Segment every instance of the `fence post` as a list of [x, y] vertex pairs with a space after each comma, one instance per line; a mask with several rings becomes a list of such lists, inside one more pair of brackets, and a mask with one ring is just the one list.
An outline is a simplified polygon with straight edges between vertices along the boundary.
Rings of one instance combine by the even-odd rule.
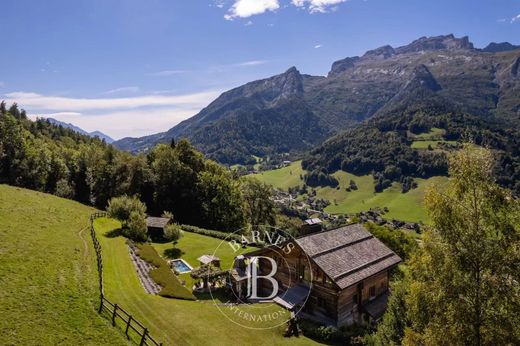
[[140, 346], [143, 346], [145, 342], [145, 340], [147, 336], [148, 332], [147, 328], [144, 328], [142, 337], [140, 342]]
[[102, 294], [101, 292], [100, 297], [100, 302], [99, 311], [97, 311], [101, 314], [102, 312], [104, 300], [103, 292]]
[[129, 314], [129, 319], [128, 319], [125, 331], [125, 335], [126, 333], [128, 340], [129, 338], [129, 337], [128, 333], [130, 325], [132, 320], [132, 316], [130, 315]]
[[112, 325], [115, 326], [115, 321], [118, 305], [116, 304], [114, 304], [114, 308], [112, 318]]

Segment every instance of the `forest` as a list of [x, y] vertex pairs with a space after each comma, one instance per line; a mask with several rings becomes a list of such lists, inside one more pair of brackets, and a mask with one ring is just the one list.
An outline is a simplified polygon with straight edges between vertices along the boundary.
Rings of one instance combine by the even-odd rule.
[[377, 193], [395, 182], [400, 182], [409, 187], [413, 187], [413, 178], [424, 178], [448, 174], [447, 154], [451, 151], [449, 147], [444, 150], [418, 150], [411, 147], [412, 142], [410, 135], [428, 132], [433, 128], [439, 128], [445, 131], [444, 139], [451, 141], [468, 142], [494, 150], [497, 160], [493, 170], [495, 178], [499, 184], [513, 190], [516, 194], [520, 194], [520, 130], [497, 120], [444, 109], [440, 106], [424, 105], [418, 104], [390, 115], [376, 117], [357, 127], [343, 132], [328, 140], [307, 154], [302, 163], [303, 168], [314, 173], [313, 175], [321, 174], [323, 185], [333, 184], [333, 180], [324, 178], [323, 173], [331, 174], [339, 169], [358, 175], [373, 174]]
[[134, 155], [120, 151], [98, 139], [79, 134], [71, 130], [51, 124], [44, 119], [31, 120], [27, 118], [26, 112], [14, 104], [8, 108], [3, 101], [0, 105], [0, 182], [53, 194], [104, 209], [112, 197], [126, 195], [139, 197], [145, 204], [150, 215], [159, 215], [166, 211], [172, 212], [177, 222], [226, 231], [236, 231], [252, 223], [274, 223], [274, 207], [270, 199], [270, 189], [255, 181], [239, 177], [220, 165], [207, 159], [186, 140], [159, 145], [146, 155]]

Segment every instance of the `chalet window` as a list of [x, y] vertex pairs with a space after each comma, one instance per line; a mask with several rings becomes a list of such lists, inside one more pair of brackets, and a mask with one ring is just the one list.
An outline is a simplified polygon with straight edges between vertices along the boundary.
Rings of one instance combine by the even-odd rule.
[[355, 294], [352, 299], [352, 303], [355, 304], [357, 304], [358, 298], [357, 294]]
[[376, 295], [376, 288], [375, 286], [371, 286], [369, 290], [369, 294], [370, 298], [374, 298]]
[[325, 299], [324, 299], [320, 297], [318, 297], [317, 301], [317, 305], [322, 308], [325, 308], [326, 307], [326, 303]]
[[384, 280], [382, 283], [381, 281], [381, 290], [384, 290], [386, 287]]

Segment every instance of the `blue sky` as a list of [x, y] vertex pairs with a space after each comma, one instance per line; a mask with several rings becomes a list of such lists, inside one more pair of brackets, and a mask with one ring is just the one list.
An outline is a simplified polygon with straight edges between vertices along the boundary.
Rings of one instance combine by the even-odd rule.
[[280, 73], [293, 65], [306, 74], [325, 75], [333, 61], [349, 56], [359, 55], [368, 50], [387, 44], [394, 46], [404, 45], [419, 37], [452, 33], [458, 36], [468, 35], [476, 47], [482, 47], [493, 41], [520, 44], [520, 0], [439, 0], [431, 1], [409, 0], [111, 0], [2, 0], [2, 36], [3, 51], [0, 55], [0, 98], [17, 102], [32, 115], [52, 115], [60, 120], [71, 122], [90, 131], [99, 129], [116, 138], [144, 135], [167, 130], [180, 121], [195, 114], [223, 91], [250, 81]]

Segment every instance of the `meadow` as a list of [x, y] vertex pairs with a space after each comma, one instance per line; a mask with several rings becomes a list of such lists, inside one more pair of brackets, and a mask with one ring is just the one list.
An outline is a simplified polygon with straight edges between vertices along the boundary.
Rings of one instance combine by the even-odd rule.
[[[396, 218], [405, 221], [430, 223], [430, 219], [423, 205], [423, 200], [427, 187], [433, 184], [441, 187], [445, 185], [448, 179], [447, 177], [434, 177], [426, 179], [415, 179], [418, 187], [406, 193], [401, 193], [402, 184], [394, 182], [391, 187], [386, 189], [381, 193], [374, 193], [374, 181], [371, 175], [357, 176], [343, 171], [339, 171], [332, 174], [339, 180], [339, 186], [335, 188], [329, 187], [316, 187], [317, 197], [329, 200], [331, 204], [324, 211], [334, 214], [354, 213], [371, 209], [388, 207], [389, 212], [384, 215], [387, 219]], [[301, 186], [305, 183], [301, 177], [306, 173], [301, 167], [301, 161], [296, 161], [285, 167], [251, 175], [262, 181], [279, 189], [286, 190], [291, 187]], [[354, 181], [359, 189], [347, 191], [350, 180]]]
[[89, 215], [95, 210], [79, 203], [50, 195], [0, 184], [0, 302], [0, 325], [1, 345], [128, 345], [120, 331], [113, 328], [108, 321], [97, 313], [99, 302], [97, 271], [94, 252], [87, 227]]

